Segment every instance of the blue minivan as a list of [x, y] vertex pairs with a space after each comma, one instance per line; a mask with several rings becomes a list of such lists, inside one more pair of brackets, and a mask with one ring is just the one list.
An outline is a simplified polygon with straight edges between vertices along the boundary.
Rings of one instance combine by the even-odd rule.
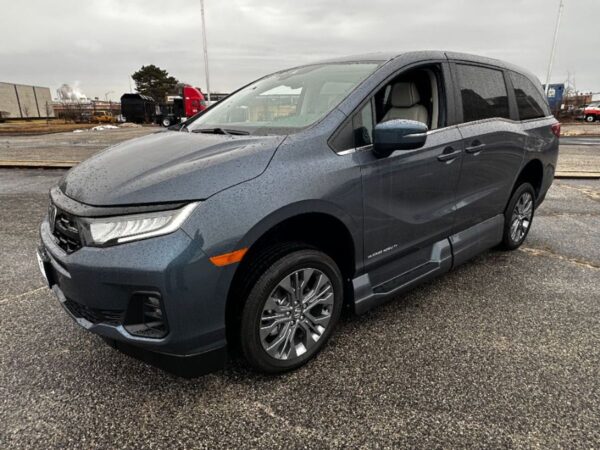
[[99, 153], [68, 172], [50, 192], [49, 212], [41, 225], [41, 243], [38, 254], [41, 270], [65, 310], [77, 323], [123, 351], [187, 377], [222, 367], [231, 355], [241, 356], [255, 369], [273, 374], [297, 368], [313, 357], [328, 341], [344, 307], [360, 314], [418, 284], [450, 270], [486, 249], [498, 246], [511, 251], [521, 245], [530, 231], [534, 214], [552, 183], [557, 160], [560, 125], [551, 114], [539, 81], [524, 69], [489, 58], [439, 51], [375, 54], [331, 60], [280, 71], [251, 83], [176, 128], [125, 142]]

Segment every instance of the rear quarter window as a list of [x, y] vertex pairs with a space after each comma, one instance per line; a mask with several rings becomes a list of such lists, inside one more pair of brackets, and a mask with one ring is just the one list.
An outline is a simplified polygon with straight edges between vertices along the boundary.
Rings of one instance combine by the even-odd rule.
[[468, 122], [492, 118], [510, 118], [508, 98], [507, 90], [502, 71], [494, 69], [463, 64], [457, 64], [457, 68], [458, 82], [462, 99], [463, 113], [463, 122]]
[[550, 114], [550, 111], [546, 101], [541, 92], [527, 77], [517, 73], [511, 72], [510, 76], [513, 86], [519, 114], [520, 120], [526, 120], [538, 118], [542, 118]]

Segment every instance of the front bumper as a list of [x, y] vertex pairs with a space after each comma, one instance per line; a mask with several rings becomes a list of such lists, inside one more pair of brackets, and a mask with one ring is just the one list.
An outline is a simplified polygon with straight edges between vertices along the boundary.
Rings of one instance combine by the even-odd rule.
[[[219, 295], [217, 284], [219, 269], [212, 264], [201, 248], [201, 240], [192, 240], [182, 229], [168, 235], [106, 248], [83, 247], [69, 255], [56, 244], [46, 219], [40, 227], [41, 243], [39, 251], [49, 285], [71, 317], [82, 327], [101, 336], [118, 349], [183, 376], [190, 376], [208, 372], [223, 366], [226, 360], [225, 315], [226, 294]], [[150, 292], [160, 297], [169, 332], [162, 338], [141, 337], [130, 333], [124, 325], [125, 316], [134, 296]], [[206, 364], [201, 363], [204, 355]]]

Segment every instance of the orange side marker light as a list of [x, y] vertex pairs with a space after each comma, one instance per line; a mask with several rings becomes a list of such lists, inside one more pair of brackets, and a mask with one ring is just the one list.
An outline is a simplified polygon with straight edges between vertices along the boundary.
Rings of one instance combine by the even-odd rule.
[[216, 266], [221, 267], [241, 261], [243, 257], [247, 252], [248, 248], [242, 248], [244, 249], [237, 250], [232, 252], [210, 257], [210, 261]]

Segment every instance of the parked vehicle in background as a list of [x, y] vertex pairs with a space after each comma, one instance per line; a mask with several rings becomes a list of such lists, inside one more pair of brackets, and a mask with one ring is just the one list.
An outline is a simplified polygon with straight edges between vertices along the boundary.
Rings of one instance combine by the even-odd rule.
[[593, 102], [583, 108], [583, 116], [584, 120], [591, 123], [595, 121], [600, 120], [600, 102]]
[[538, 79], [523, 69], [495, 60], [470, 55], [432, 51], [342, 58], [281, 71], [247, 85], [179, 128], [143, 137], [104, 151], [72, 169], [50, 193], [50, 212], [41, 225], [40, 269], [68, 314], [80, 325], [120, 349], [187, 376], [222, 367], [229, 353], [240, 354], [257, 370], [275, 374], [299, 367], [317, 354], [331, 336], [344, 306], [359, 314], [452, 269], [492, 246], [513, 250], [521, 246], [530, 231], [534, 214], [552, 184], [558, 155], [560, 125], [552, 115]]
[[90, 121], [93, 123], [115, 123], [116, 121], [115, 117], [113, 116], [111, 112], [103, 111], [94, 111], [90, 117]]
[[121, 113], [127, 122], [140, 123], [154, 123], [156, 115], [156, 102], [151, 97], [135, 93], [126, 93], [121, 96]]
[[167, 103], [159, 105], [159, 111], [156, 117], [156, 122], [166, 127], [182, 122], [207, 108], [207, 104], [203, 95], [199, 89], [185, 84], [181, 89], [181, 95], [167, 97]]

